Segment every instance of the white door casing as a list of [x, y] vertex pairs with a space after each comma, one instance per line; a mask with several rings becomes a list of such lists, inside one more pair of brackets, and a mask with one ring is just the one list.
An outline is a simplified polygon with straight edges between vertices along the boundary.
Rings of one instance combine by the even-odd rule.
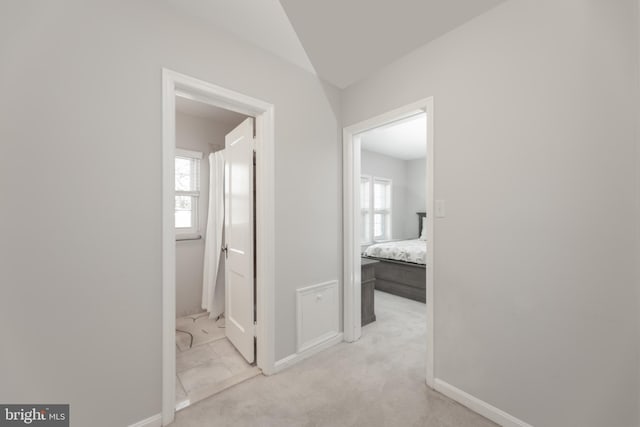
[[255, 249], [256, 303], [256, 364], [266, 376], [276, 372], [275, 363], [274, 305], [275, 259], [275, 217], [274, 200], [275, 164], [274, 106], [266, 102], [163, 67], [162, 72], [162, 195], [162, 224], [162, 296], [162, 426], [169, 425], [175, 418], [175, 382], [176, 378], [175, 343], [176, 290], [175, 275], [175, 231], [174, 218], [175, 200], [174, 196], [175, 184], [174, 164], [175, 158], [175, 97], [179, 96], [256, 118], [256, 167], [255, 171], [256, 201]]
[[225, 247], [226, 251], [225, 298], [226, 336], [249, 363], [254, 363], [254, 241], [253, 237], [254, 219], [254, 199], [253, 158], [254, 140], [253, 136], [254, 118], [248, 118], [225, 137]]
[[427, 113], [426, 193], [426, 225], [428, 238], [427, 243], [426, 276], [426, 327], [427, 331], [426, 382], [432, 389], [435, 385], [435, 369], [434, 276], [434, 170], [434, 101], [432, 96], [344, 128], [343, 133], [343, 208], [344, 292], [343, 296], [344, 306], [344, 339], [348, 342], [357, 341], [361, 335], [360, 307], [361, 301], [360, 247], [359, 243], [360, 235], [359, 187], [360, 177], [360, 143], [358, 135], [363, 132], [421, 112]]

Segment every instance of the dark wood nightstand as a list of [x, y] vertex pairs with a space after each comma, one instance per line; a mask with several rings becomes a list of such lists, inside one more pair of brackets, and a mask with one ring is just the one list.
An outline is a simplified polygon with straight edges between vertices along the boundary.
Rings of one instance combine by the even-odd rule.
[[379, 263], [378, 261], [366, 258], [361, 258], [361, 325], [363, 326], [376, 320], [375, 311], [374, 293], [375, 287], [375, 265]]

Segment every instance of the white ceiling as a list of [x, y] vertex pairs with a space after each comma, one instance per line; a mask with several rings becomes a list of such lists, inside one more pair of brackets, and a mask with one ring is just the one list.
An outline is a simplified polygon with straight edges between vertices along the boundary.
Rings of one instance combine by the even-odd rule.
[[412, 160], [426, 157], [426, 114], [422, 114], [388, 124], [384, 126], [370, 130], [364, 133], [360, 134], [361, 146], [363, 150], [376, 152], [388, 156], [404, 160]]
[[506, 0], [273, 0], [163, 0], [177, 11], [215, 27], [220, 28], [311, 72], [340, 88], [344, 88], [417, 48], [455, 28]]
[[247, 116], [228, 110], [177, 96], [176, 99], [176, 111], [192, 116], [208, 119], [232, 127], [242, 122]]
[[311, 64], [287, 16], [278, 0], [164, 0], [176, 9], [192, 17], [225, 30], [244, 40], [253, 44], [315, 74], [315, 70]]
[[505, 0], [320, 0], [280, 0], [318, 75], [338, 87], [344, 88], [414, 50], [499, 4]]

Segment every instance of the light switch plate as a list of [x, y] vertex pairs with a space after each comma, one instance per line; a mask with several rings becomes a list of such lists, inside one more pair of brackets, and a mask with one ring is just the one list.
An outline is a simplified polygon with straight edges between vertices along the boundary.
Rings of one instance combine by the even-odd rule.
[[443, 200], [435, 200], [435, 217], [438, 218], [444, 218], [445, 216], [445, 201]]

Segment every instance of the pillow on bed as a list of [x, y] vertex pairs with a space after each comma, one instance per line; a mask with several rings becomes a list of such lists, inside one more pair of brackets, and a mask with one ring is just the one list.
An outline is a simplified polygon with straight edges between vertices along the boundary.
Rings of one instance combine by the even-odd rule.
[[426, 225], [427, 227], [426, 221], [426, 217], [423, 217], [422, 220], [422, 232], [419, 238], [421, 240], [427, 241], [426, 230]]

